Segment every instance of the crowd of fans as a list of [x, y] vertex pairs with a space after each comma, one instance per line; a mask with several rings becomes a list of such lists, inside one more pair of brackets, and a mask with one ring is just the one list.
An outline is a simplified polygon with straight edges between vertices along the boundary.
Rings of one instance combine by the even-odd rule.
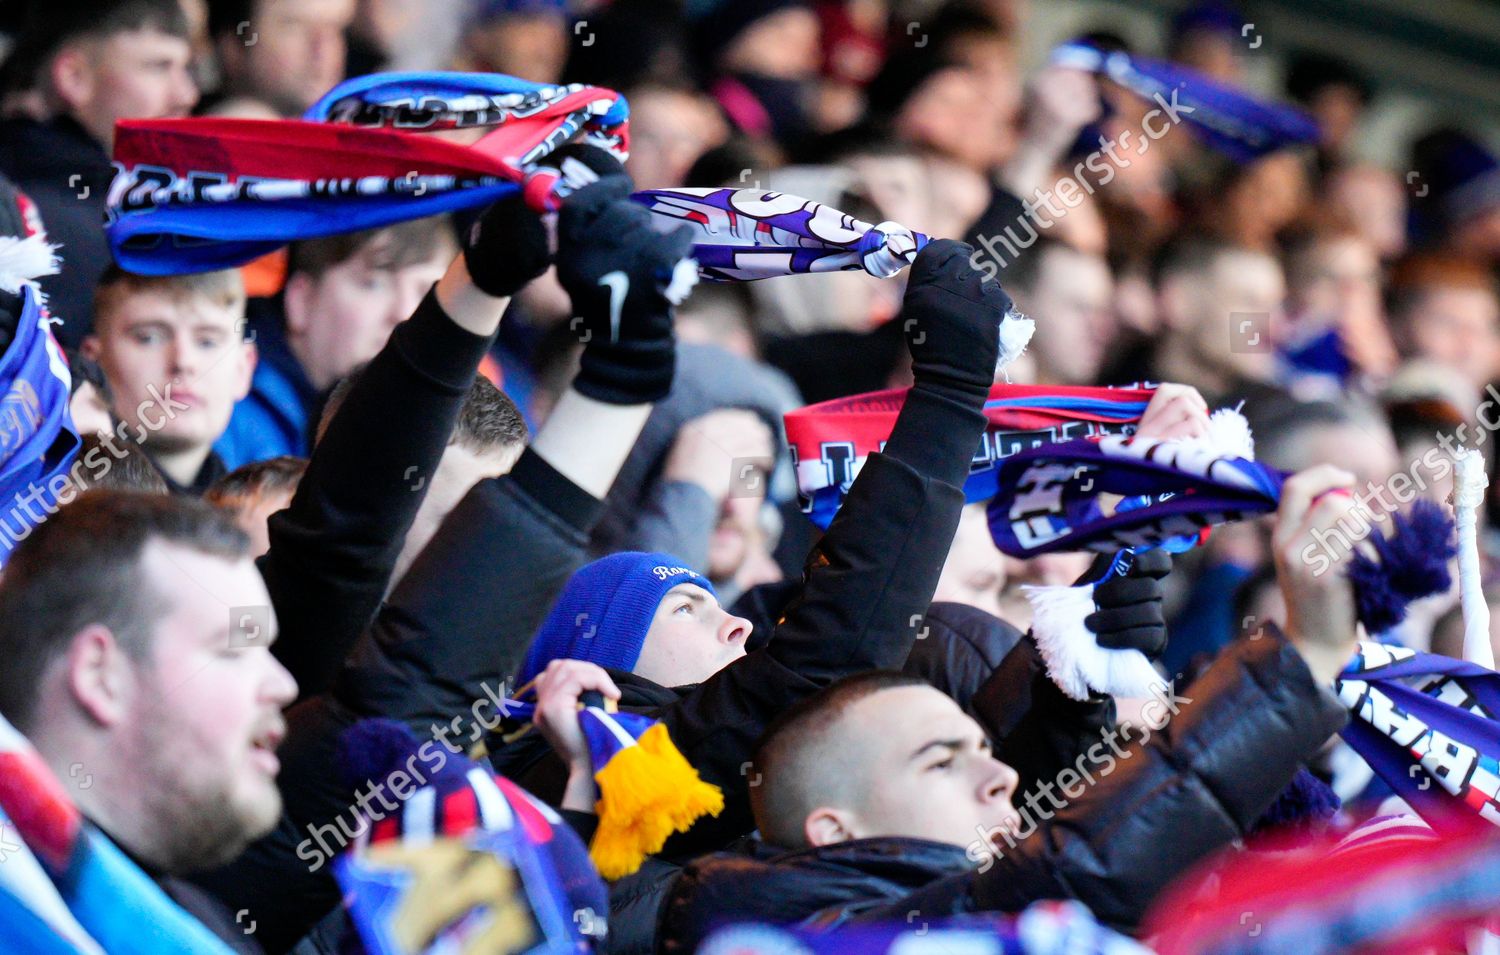
[[[1220, 155], [1186, 124], [1155, 134], [1143, 100], [1062, 61], [1022, 70], [1025, 0], [605, 0], [53, 0], [5, 12], [0, 167], [4, 235], [46, 235], [61, 268], [39, 282], [72, 378], [81, 495], [34, 528], [3, 529], [15, 548], [0, 577], [0, 714], [33, 744], [85, 818], [230, 951], [356, 951], [357, 933], [328, 860], [351, 850], [334, 825], [359, 804], [339, 743], [363, 719], [395, 720], [425, 740], [506, 692], [533, 691], [537, 733], [440, 737], [526, 791], [528, 811], [588, 843], [597, 825], [591, 756], [575, 714], [588, 693], [660, 720], [688, 762], [725, 800], [572, 920], [582, 945], [612, 952], [693, 952], [720, 923], [837, 925], [1020, 910], [1039, 899], [1077, 899], [1104, 925], [1135, 932], [1163, 889], [1213, 853], [1266, 826], [1265, 810], [1307, 772], [1344, 805], [1319, 824], [1334, 832], [1370, 818], [1390, 792], [1335, 736], [1348, 714], [1328, 689], [1355, 649], [1353, 598], [1341, 572], [1357, 542], [1326, 543], [1349, 492], [1366, 498], [1404, 474], [1437, 504], [1449, 501], [1454, 447], [1492, 448], [1500, 364], [1500, 161], [1473, 131], [1438, 125], [1409, 145], [1421, 198], [1400, 172], [1359, 161], [1352, 148], [1377, 87], [1346, 64], [1314, 54], [1288, 55], [1284, 95], [1317, 120], [1320, 139], [1245, 162]], [[104, 226], [116, 122], [169, 117], [295, 118], [343, 78], [398, 69], [480, 71], [619, 89], [630, 103], [629, 161], [580, 152], [594, 177], [548, 224], [513, 197], [482, 212], [297, 242], [244, 268], [178, 276], [133, 275], [114, 264]], [[1094, 555], [1004, 556], [963, 488], [995, 380], [1054, 387], [1162, 382], [1138, 428], [1151, 438], [1199, 437], [1213, 408], [1240, 407], [1262, 462], [1291, 474], [1276, 515], [1216, 528], [1203, 545], [1170, 558], [1159, 551], [1095, 594], [1099, 645], [1141, 649], [1176, 688], [1165, 733], [1143, 699], [1069, 698], [1048, 678], [1024, 588], [1088, 578]], [[764, 188], [815, 199], [869, 222], [891, 220], [934, 237], [901, 279], [846, 272], [698, 286], [680, 303], [665, 278], [688, 253], [685, 237], [653, 230], [630, 190], [681, 186]], [[820, 535], [802, 512], [781, 416], [805, 404], [887, 388], [911, 388], [883, 451], [867, 459], [830, 529]], [[1185, 6], [1163, 50], [1135, 50], [1100, 22], [1090, 44], [1169, 60], [1234, 85], [1243, 82], [1241, 18], [1226, 4]], [[1457, 657], [1462, 644], [1458, 588], [1421, 601], [1382, 641]], [[1037, 322], [1028, 350], [997, 376], [998, 330], [1010, 303]], [[1049, 813], [1036, 794], [1062, 773], [1107, 758], [1111, 769]], [[1483, 584], [1500, 583], [1500, 550], [1482, 527]]]

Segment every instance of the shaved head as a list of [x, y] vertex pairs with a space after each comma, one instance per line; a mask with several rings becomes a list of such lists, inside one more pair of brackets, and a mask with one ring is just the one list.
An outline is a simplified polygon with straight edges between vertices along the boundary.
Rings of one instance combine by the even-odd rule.
[[921, 679], [897, 673], [878, 671], [843, 679], [786, 711], [765, 731], [753, 761], [761, 781], [751, 787], [751, 806], [760, 832], [768, 842], [789, 847], [805, 847], [804, 821], [813, 810], [824, 804], [849, 805], [857, 802], [869, 760], [867, 735], [846, 726], [848, 712], [855, 704], [883, 690], [911, 686], [929, 686]]
[[909, 837], [961, 845], [1016, 816], [1010, 800], [1017, 774], [990, 755], [988, 739], [978, 725], [948, 697], [920, 679], [903, 674], [877, 671], [845, 678], [790, 709], [767, 730], [756, 753], [751, 802], [758, 827], [766, 842], [791, 848], [827, 845], [854, 839], [882, 837]]

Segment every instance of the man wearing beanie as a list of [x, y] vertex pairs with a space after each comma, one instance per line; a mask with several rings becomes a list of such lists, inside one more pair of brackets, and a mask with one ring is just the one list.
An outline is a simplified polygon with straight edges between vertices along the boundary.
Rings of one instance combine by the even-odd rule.
[[[766, 646], [746, 655], [750, 624], [720, 607], [710, 584], [667, 555], [630, 553], [603, 558], [577, 572], [542, 626], [517, 676], [528, 679], [562, 654], [601, 663], [621, 691], [621, 708], [649, 713], [664, 722], [675, 744], [703, 778], [724, 790], [725, 810], [669, 841], [660, 857], [614, 887], [611, 950], [634, 951], [649, 947], [658, 900], [676, 864], [751, 832], [748, 780], [741, 772], [760, 733], [779, 712], [845, 675], [875, 668], [899, 668], [909, 653], [934, 591], [963, 506], [962, 488], [984, 424], [983, 405], [994, 378], [1001, 320], [1011, 305], [1009, 295], [968, 265], [969, 245], [938, 239], [918, 254], [900, 318], [912, 354], [914, 382], [884, 450], [868, 457], [834, 522], [805, 562], [803, 582]], [[542, 741], [523, 738], [491, 755], [497, 770], [555, 805], [561, 799], [568, 772]], [[470, 612], [503, 612], [498, 606]]]
[[[736, 617], [737, 625], [725, 628], [719, 640], [691, 642], [667, 658], [658, 643], [642, 665], [642, 652], [662, 601], [672, 594], [689, 611], [718, 600], [711, 580], [682, 565], [682, 561], [666, 553], [622, 552], [594, 561], [575, 573], [534, 639], [515, 681], [517, 688], [530, 683], [554, 659], [583, 659], [617, 671], [629, 671], [666, 685], [677, 685], [673, 677], [680, 673], [693, 683], [698, 673], [712, 673], [745, 653], [744, 643], [750, 632], [748, 622]], [[668, 609], [668, 620], [677, 611]]]

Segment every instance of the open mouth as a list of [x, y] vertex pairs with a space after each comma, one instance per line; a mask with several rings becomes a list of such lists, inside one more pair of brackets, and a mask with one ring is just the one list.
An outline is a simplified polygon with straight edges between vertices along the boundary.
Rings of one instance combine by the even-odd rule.
[[273, 776], [279, 771], [280, 765], [279, 759], [276, 754], [276, 750], [285, 735], [284, 730], [278, 727], [274, 727], [261, 733], [251, 741], [252, 759]]

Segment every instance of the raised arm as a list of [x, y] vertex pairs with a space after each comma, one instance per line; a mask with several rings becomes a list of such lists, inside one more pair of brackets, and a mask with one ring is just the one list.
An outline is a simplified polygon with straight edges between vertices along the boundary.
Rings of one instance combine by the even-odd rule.
[[351, 391], [319, 443], [290, 506], [269, 520], [270, 550], [258, 562], [282, 628], [273, 652], [297, 679], [303, 699], [324, 690], [381, 603], [402, 545], [449, 439], [480, 362], [496, 332], [509, 295], [546, 269], [550, 258], [544, 228], [516, 194], [489, 207], [469, 235], [464, 250], [408, 320], [397, 327]]
[[915, 262], [901, 317], [912, 353], [914, 382], [883, 452], [870, 455], [828, 531], [806, 561], [802, 592], [791, 602], [769, 645], [730, 665], [661, 714], [678, 746], [705, 778], [724, 788], [727, 809], [716, 819], [706, 819], [668, 850], [684, 852], [719, 846], [753, 828], [743, 767], [751, 758], [755, 742], [769, 720], [787, 706], [846, 674], [874, 668], [899, 669], [906, 659], [933, 594], [964, 503], [962, 488], [985, 423], [983, 410], [997, 363], [999, 326], [1010, 305], [1009, 296], [968, 265], [969, 246], [947, 240], [930, 243]]
[[[689, 249], [688, 235], [659, 236], [640, 219], [645, 209], [619, 200], [629, 191], [629, 181], [574, 194], [559, 217], [559, 258], [573, 265], [559, 269], [586, 331], [585, 361], [573, 385], [508, 476], [483, 480], [459, 503], [398, 585], [339, 674], [334, 690], [305, 700], [288, 711], [288, 737], [279, 751], [285, 811], [281, 827], [229, 866], [198, 878], [233, 909], [247, 908], [270, 946], [290, 946], [338, 901], [338, 889], [324, 865], [309, 873], [309, 859], [319, 857], [308, 833], [328, 830], [357, 796], [337, 775], [335, 753], [338, 733], [364, 715], [406, 720], [421, 736], [463, 750], [492, 726], [501, 680], [515, 668], [541, 618], [571, 573], [584, 561], [588, 531], [653, 402], [670, 388], [674, 360], [667, 278]], [[609, 336], [609, 300], [592, 294], [601, 276], [617, 268], [627, 271], [639, 291], [623, 305], [618, 336]]]

